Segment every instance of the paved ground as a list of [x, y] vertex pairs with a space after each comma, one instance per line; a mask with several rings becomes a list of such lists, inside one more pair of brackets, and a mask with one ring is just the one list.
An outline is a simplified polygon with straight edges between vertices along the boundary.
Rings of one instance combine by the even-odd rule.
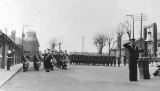
[[12, 70], [8, 71], [6, 66], [5, 69], [0, 69], [0, 88], [12, 77], [22, 68], [22, 64], [17, 64], [15, 65], [10, 68]]
[[[160, 77], [153, 77], [152, 75], [150, 80], [148, 80], [138, 79], [138, 82], [129, 82], [129, 79], [128, 74], [129, 74], [127, 66], [115, 67], [95, 66], [70, 66], [69, 65], [68, 70], [64, 70], [56, 68], [55, 69], [54, 71], [48, 73], [47, 74], [41, 66], [41, 68], [39, 72], [34, 71], [33, 67], [30, 67], [30, 71], [26, 72], [21, 71], [8, 82], [7, 83], [1, 90], [2, 91], [159, 91], [160, 89]], [[150, 70], [151, 75], [156, 68], [156, 67], [151, 67]]]

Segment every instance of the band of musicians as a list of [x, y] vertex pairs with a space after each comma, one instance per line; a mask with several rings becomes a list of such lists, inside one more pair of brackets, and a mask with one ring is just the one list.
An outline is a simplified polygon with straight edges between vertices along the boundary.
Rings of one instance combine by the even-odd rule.
[[[46, 71], [47, 72], [51, 72], [49, 71], [54, 70], [54, 66], [55, 67], [62, 69], [67, 70], [67, 66], [71, 65], [76, 66], [80, 65], [89, 66], [107, 66], [120, 67], [121, 62], [121, 58], [117, 57], [113, 55], [108, 56], [107, 54], [101, 54], [101, 55], [97, 53], [90, 53], [74, 52], [69, 52], [69, 54], [68, 55], [67, 50], [63, 51], [61, 49], [58, 53], [56, 50], [48, 49], [43, 51], [45, 52], [44, 53], [40, 55], [39, 52], [35, 53], [33, 56], [33, 66], [35, 70], [35, 71], [39, 71], [40, 66], [43, 66]], [[23, 66], [24, 72], [28, 71], [29, 65], [29, 60], [31, 59], [28, 52], [24, 52], [22, 59], [23, 59]], [[123, 55], [124, 59], [124, 66], [126, 66], [126, 59], [125, 55]]]
[[[60, 52], [54, 51], [50, 49], [47, 49], [47, 52], [46, 49], [42, 55], [38, 54], [40, 53], [38, 52], [33, 55], [33, 66], [35, 70], [35, 71], [39, 71], [40, 65], [41, 67], [43, 63], [44, 69], [47, 71], [45, 72], [50, 72], [52, 69], [53, 71], [55, 66], [62, 69], [67, 70], [67, 66], [69, 62], [69, 56], [67, 52], [68, 51], [62, 52], [62, 49]], [[23, 70], [24, 72], [28, 71], [29, 65], [30, 57], [28, 52], [24, 52], [22, 59], [23, 61]]]

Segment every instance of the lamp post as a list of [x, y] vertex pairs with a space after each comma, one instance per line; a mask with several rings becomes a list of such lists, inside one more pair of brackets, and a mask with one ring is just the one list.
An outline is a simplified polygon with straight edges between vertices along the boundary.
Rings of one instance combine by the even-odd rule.
[[134, 38], [134, 15], [126, 15], [129, 16], [133, 19], [133, 40]]

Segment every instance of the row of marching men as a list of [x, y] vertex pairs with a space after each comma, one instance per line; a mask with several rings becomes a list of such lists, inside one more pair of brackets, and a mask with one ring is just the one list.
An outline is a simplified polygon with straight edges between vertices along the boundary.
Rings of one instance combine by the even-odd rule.
[[54, 66], [58, 67], [59, 68], [67, 70], [67, 65], [69, 62], [68, 54], [66, 50], [64, 53], [61, 49], [60, 52], [55, 51], [48, 49], [46, 50], [49, 52], [44, 51], [43, 55], [44, 57], [44, 64], [43, 62], [44, 67], [46, 70], [46, 72], [50, 72], [50, 70], [54, 70]]
[[[54, 70], [54, 66], [59, 67], [57, 68], [61, 68], [67, 70], [67, 66], [69, 62], [68, 54], [66, 50], [64, 54], [64, 52], [62, 52], [62, 50], [59, 52], [54, 51], [49, 49], [48, 48], [46, 53], [46, 51], [41, 55], [39, 55], [39, 53], [34, 54], [33, 59], [33, 65], [35, 70], [38, 71], [39, 71], [39, 69], [41, 65], [41, 60], [43, 59], [43, 65], [46, 70], [46, 72], [50, 72], [50, 70]], [[28, 71], [29, 65], [30, 56], [29, 56], [28, 52], [24, 52], [24, 54], [22, 58], [23, 62], [23, 66], [24, 72]], [[42, 57], [43, 55], [43, 58]]]
[[[107, 54], [103, 54], [91, 53], [87, 53], [75, 52], [71, 52], [69, 53], [70, 55], [70, 61], [71, 65], [94, 65], [109, 66], [114, 66], [112, 65], [116, 66], [117, 63], [118, 65], [119, 66], [120, 66], [121, 60], [122, 59], [113, 55], [108, 56]], [[126, 61], [124, 61], [124, 65], [126, 65]], [[116, 60], [117, 58], [117, 62]]]

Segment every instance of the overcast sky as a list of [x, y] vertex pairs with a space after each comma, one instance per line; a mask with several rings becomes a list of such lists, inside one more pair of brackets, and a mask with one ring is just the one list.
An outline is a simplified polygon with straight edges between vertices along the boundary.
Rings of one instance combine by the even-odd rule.
[[[160, 16], [160, 0], [0, 0], [0, 28], [5, 32], [4, 28], [8, 28], [8, 35], [12, 30], [16, 30], [17, 32], [16, 36], [21, 37], [23, 25], [30, 25], [24, 30], [32, 29], [37, 32], [37, 36], [40, 44], [40, 50], [42, 51], [49, 47], [49, 41], [53, 38], [57, 38], [58, 41], [62, 39], [62, 47], [61, 45], [62, 50], [75, 51], [82, 51], [82, 36], [84, 36], [84, 51], [92, 52], [96, 52], [97, 50], [93, 43], [93, 36], [97, 33], [103, 31], [110, 32], [107, 28], [116, 27], [118, 23], [125, 21], [127, 19], [126, 15], [134, 14], [134, 15], [142, 13], [147, 14], [148, 18], [146, 22], [143, 22], [143, 25], [149, 25], [147, 24], [157, 23], [158, 29], [159, 30], [160, 18], [157, 16]], [[135, 21], [135, 37], [139, 38], [140, 25], [140, 21]], [[108, 52], [108, 46], [103, 48], [103, 52]], [[122, 39], [129, 39], [126, 35]], [[58, 46], [55, 48], [58, 49]]]

